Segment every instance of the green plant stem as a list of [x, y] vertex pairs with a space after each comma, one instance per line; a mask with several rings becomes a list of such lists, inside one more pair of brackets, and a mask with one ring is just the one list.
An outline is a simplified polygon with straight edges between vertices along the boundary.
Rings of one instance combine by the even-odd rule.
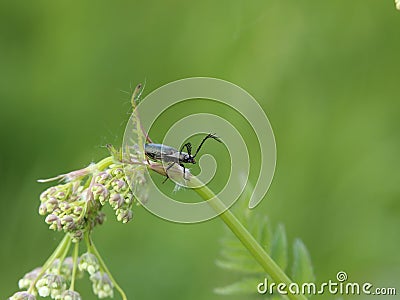
[[105, 169], [109, 166], [114, 163], [117, 163], [113, 160], [115, 159], [111, 156], [110, 156], [108, 157], [107, 157], [100, 161], [96, 164], [97, 168], [101, 171]]
[[[274, 282], [278, 284], [281, 283], [285, 283], [288, 287], [292, 282], [290, 279], [285, 273], [266, 252], [250, 233], [234, 215], [230, 212], [222, 201], [205, 185], [203, 185], [201, 181], [194, 176], [190, 177], [190, 185], [197, 186], [202, 186], [194, 189], [216, 212], [221, 214], [219, 216], [237, 237], [258, 262], [271, 277]], [[304, 296], [291, 294], [289, 290], [287, 295], [290, 299], [297, 300], [303, 300], [308, 299]]]
[[78, 262], [79, 246], [79, 242], [77, 242], [76, 244], [75, 242], [73, 257], [73, 268], [72, 272], [70, 288], [68, 288], [72, 291], [74, 291], [74, 287], [76, 276], [77, 266]]
[[40, 272], [34, 281], [33, 281], [28, 290], [28, 293], [32, 293], [35, 286], [37, 282], [45, 273], [55, 260], [57, 258], [64, 253], [66, 248], [69, 248], [71, 242], [71, 238], [69, 234], [65, 234], [64, 238], [61, 241], [55, 250], [52, 254], [47, 260], [42, 267]]
[[86, 245], [88, 249], [88, 251], [93, 253], [97, 258], [99, 260], [100, 266], [108, 275], [111, 281], [120, 294], [123, 300], [127, 300], [127, 298], [124, 292], [113, 277], [111, 273], [108, 269], [101, 256], [90, 237], [90, 236], [89, 232], [86, 232], [85, 237]]
[[69, 250], [71, 243], [67, 243], [69, 244], [64, 248], [64, 250], [59, 257], [58, 274], [60, 274], [61, 268], [67, 254]]

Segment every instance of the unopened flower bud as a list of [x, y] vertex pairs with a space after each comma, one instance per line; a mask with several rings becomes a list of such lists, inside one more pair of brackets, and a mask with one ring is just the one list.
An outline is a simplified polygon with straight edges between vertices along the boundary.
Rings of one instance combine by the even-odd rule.
[[58, 203], [59, 203], [57, 199], [56, 198], [51, 196], [46, 202], [44, 202], [46, 206], [47, 212], [49, 213], [54, 212], [52, 211], [58, 207]]
[[39, 207], [39, 214], [41, 215], [45, 215], [47, 212], [46, 203], [41, 203]]
[[41, 268], [39, 267], [37, 268], [36, 268], [30, 272], [25, 274], [23, 278], [19, 280], [18, 285], [20, 289], [27, 288], [31, 285], [31, 283], [35, 281], [41, 270]]
[[96, 272], [90, 276], [90, 280], [93, 282], [92, 287], [95, 294], [101, 299], [107, 297], [113, 297], [113, 285], [109, 277], [106, 273], [98, 272]]
[[59, 219], [58, 216], [57, 216], [53, 214], [49, 214], [45, 219], [45, 221], [47, 224], [51, 224]]
[[112, 193], [110, 197], [109, 202], [112, 208], [115, 209], [120, 208], [124, 202], [124, 200], [122, 196], [118, 193]]
[[81, 206], [75, 206], [74, 209], [74, 214], [79, 216], [83, 210], [83, 207]]
[[36, 300], [36, 297], [32, 294], [31, 294], [26, 291], [21, 291], [14, 294], [14, 295], [7, 299], [10, 300]]
[[94, 274], [99, 268], [99, 263], [96, 256], [94, 254], [87, 252], [86, 252], [80, 257], [78, 266], [79, 270], [83, 271], [87, 271], [90, 275]]
[[56, 193], [55, 196], [56, 198], [60, 200], [64, 200], [66, 196], [66, 193], [64, 191], [60, 191]]
[[71, 206], [68, 202], [64, 201], [63, 201], [59, 203], [59, 208], [63, 211], [67, 211]]
[[37, 290], [40, 296], [43, 297], [51, 296], [51, 298], [55, 299], [59, 299], [61, 295], [61, 293], [65, 290], [66, 286], [65, 280], [62, 276], [53, 274], [46, 274], [43, 278], [39, 279], [36, 285]]
[[120, 168], [116, 168], [111, 170], [111, 174], [113, 177], [117, 177], [118, 178], [124, 175], [124, 171]]
[[80, 300], [82, 299], [79, 293], [75, 291], [67, 290], [62, 293], [61, 298], [63, 300]]
[[125, 202], [124, 200], [125, 204], [127, 204], [129, 206], [131, 206], [133, 202], [133, 194], [129, 193], [127, 193], [124, 198]]
[[43, 192], [41, 193], [40, 198], [41, 201], [46, 201], [49, 197], [49, 196], [54, 194], [57, 190], [56, 187], [51, 187], [49, 188]]
[[111, 186], [112, 184], [112, 186], [115, 191], [120, 192], [126, 189], [127, 188], [127, 184], [122, 180], [119, 179], [112, 181]]
[[110, 180], [110, 175], [108, 173], [104, 171], [104, 172], [99, 173], [95, 178], [95, 182], [97, 183], [104, 184], [109, 178]]
[[64, 230], [71, 230], [75, 228], [76, 226], [76, 225], [73, 218], [69, 215], [65, 215], [61, 220], [61, 224], [63, 225]]
[[101, 212], [100, 212], [96, 215], [95, 222], [95, 223], [100, 225], [104, 223], [106, 217], [105, 213]]
[[92, 188], [92, 192], [95, 200], [99, 200], [102, 205], [104, 205], [109, 193], [107, 189], [101, 184], [97, 184], [94, 184]]
[[132, 210], [128, 209], [118, 209], [116, 212], [117, 216], [117, 220], [123, 223], [126, 223], [132, 220], [133, 216]]
[[82, 240], [84, 234], [82, 230], [78, 229], [78, 230], [73, 231], [72, 236], [72, 242], [76, 243]]

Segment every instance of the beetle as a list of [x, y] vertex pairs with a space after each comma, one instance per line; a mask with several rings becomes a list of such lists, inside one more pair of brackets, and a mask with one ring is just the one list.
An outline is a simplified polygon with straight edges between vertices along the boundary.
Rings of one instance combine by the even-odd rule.
[[[161, 144], [147, 143], [145, 145], [145, 155], [149, 158], [156, 161], [160, 161], [170, 163], [166, 169], [165, 168], [167, 179], [166, 177], [166, 181], [169, 177], [167, 173], [168, 171], [175, 163], [183, 167], [184, 172], [183, 177], [185, 179], [185, 175], [186, 169], [184, 163], [196, 164], [195, 158], [202, 147], [205, 141], [211, 138], [221, 143], [223, 142], [215, 135], [210, 133], [205, 137], [197, 148], [193, 156], [192, 153], [192, 144], [189, 142], [183, 145], [179, 151], [175, 148], [165, 145]], [[182, 152], [186, 148], [187, 152]]]

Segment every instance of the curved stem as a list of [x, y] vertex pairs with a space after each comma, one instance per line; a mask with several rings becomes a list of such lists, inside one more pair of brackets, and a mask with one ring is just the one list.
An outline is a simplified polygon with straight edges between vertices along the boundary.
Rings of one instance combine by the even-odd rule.
[[[277, 284], [284, 283], [288, 286], [293, 282], [290, 279], [268, 254], [237, 218], [233, 214], [232, 212], [228, 210], [224, 203], [215, 195], [211, 189], [210, 189], [194, 176], [192, 176], [189, 181], [190, 185], [197, 186], [202, 186], [194, 189], [215, 211], [219, 213], [219, 216], [258, 262]], [[303, 300], [308, 299], [302, 295], [295, 295], [288, 292], [287, 296], [291, 299], [296, 300]]]
[[68, 288], [72, 291], [74, 291], [74, 286], [76, 275], [78, 260], [79, 246], [79, 242], [75, 243], [73, 258], [73, 268], [72, 272], [70, 288]]
[[28, 290], [28, 293], [32, 293], [35, 286], [37, 282], [45, 273], [55, 260], [57, 258], [64, 253], [65, 249], [70, 247], [69, 246], [71, 241], [71, 236], [70, 238], [69, 234], [65, 234], [65, 236], [64, 237], [55, 250], [52, 254], [43, 265], [41, 270], [37, 277], [36, 278], [31, 284]]
[[69, 244], [64, 248], [64, 250], [59, 257], [58, 274], [60, 274], [60, 272], [63, 262], [64, 261], [66, 256], [69, 251], [69, 250], [71, 243], [67, 243]]
[[104, 159], [97, 163], [96, 164], [97, 168], [101, 171], [105, 169], [109, 166], [114, 163], [114, 158], [111, 156], [105, 158]]
[[113, 277], [111, 273], [108, 269], [100, 254], [94, 244], [90, 237], [90, 236], [89, 232], [86, 232], [85, 237], [85, 241], [89, 252], [92, 252], [97, 258], [99, 260], [100, 266], [103, 270], [103, 271], [107, 273], [111, 281], [120, 294], [123, 300], [127, 300], [127, 298], [124, 292]]

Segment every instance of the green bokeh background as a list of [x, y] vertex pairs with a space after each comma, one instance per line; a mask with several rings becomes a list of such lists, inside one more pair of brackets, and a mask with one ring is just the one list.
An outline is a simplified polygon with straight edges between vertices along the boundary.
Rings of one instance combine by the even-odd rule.
[[[333, 279], [338, 271], [345, 270], [353, 282], [371, 282], [377, 286], [395, 286], [400, 293], [400, 204], [399, 200], [400, 106], [399, 88], [400, 62], [400, 12], [395, 10], [393, 1], [275, 1], [36, 1], [32, 2], [4, 1], [0, 4], [0, 131], [2, 143], [0, 165], [1, 186], [0, 233], [0, 298], [4, 299], [17, 290], [17, 281], [26, 272], [43, 263], [63, 235], [49, 231], [37, 212], [39, 194], [47, 185], [35, 183], [37, 179], [82, 167], [107, 155], [104, 144], [120, 144], [129, 109], [129, 96], [119, 90], [129, 91], [131, 84], [147, 81], [145, 93], [173, 80], [195, 76], [221, 77], [242, 87], [255, 97], [268, 115], [276, 137], [278, 156], [275, 178], [264, 202], [255, 210], [270, 217], [272, 224], [284, 223], [290, 240], [300, 236], [310, 250], [318, 281]], [[225, 299], [212, 293], [212, 288], [230, 283], [234, 277], [214, 266], [225, 225], [218, 219], [194, 225], [179, 225], [162, 220], [139, 208], [135, 210], [135, 220], [127, 225], [117, 223], [111, 213], [105, 225], [95, 231], [94, 238], [114, 275], [131, 299]], [[87, 277], [76, 285], [86, 299], [93, 299]], [[193, 193], [185, 190], [184, 196], [190, 198]], [[177, 115], [185, 111], [177, 107]]]

